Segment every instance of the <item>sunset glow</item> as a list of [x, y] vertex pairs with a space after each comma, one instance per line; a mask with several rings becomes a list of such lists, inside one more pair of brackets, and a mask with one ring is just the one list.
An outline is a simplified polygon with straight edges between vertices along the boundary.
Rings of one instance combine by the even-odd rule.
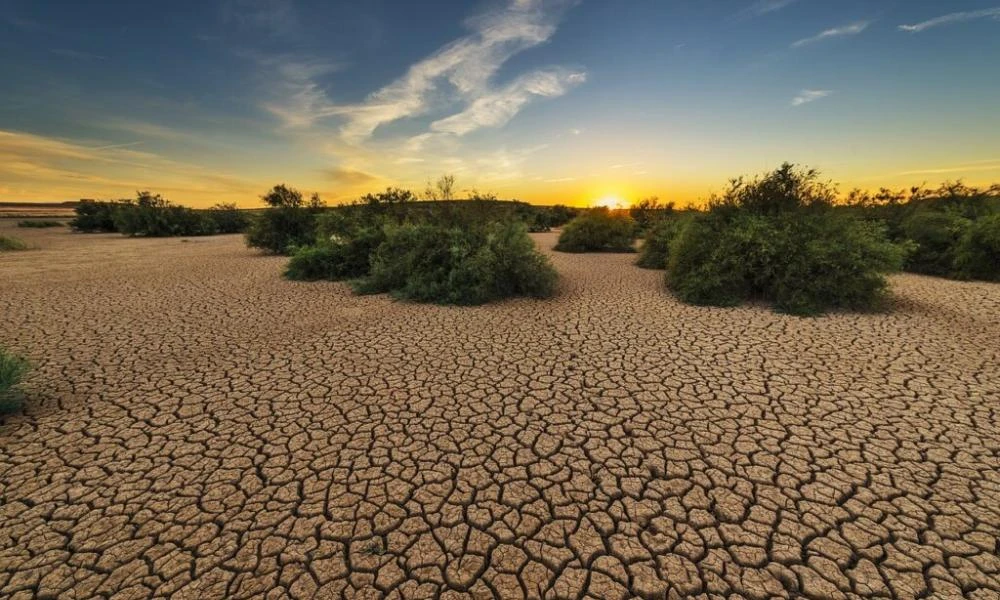
[[[336, 204], [391, 185], [422, 192], [428, 180], [450, 172], [461, 195], [473, 189], [534, 203], [582, 206], [654, 195], [681, 203], [701, 201], [733, 176], [763, 172], [787, 160], [815, 167], [846, 189], [908, 186], [959, 179], [982, 185], [1000, 179], [1000, 138], [983, 134], [1000, 128], [1000, 113], [995, 106], [1000, 80], [989, 76], [1000, 53], [1000, 24], [980, 0], [847, 0], [840, 2], [729, 0], [690, 3], [637, 0], [624, 9], [618, 3], [583, 0], [490, 0], [480, 3], [345, 3], [298, 0], [225, 0], [144, 7], [120, 0], [99, 3], [14, 1], [0, 14], [4, 84], [0, 90], [0, 201], [56, 201], [133, 196], [136, 189], [151, 189], [176, 202], [199, 207], [225, 201], [253, 207], [267, 188], [282, 181]], [[146, 31], [140, 45], [122, 31]]]

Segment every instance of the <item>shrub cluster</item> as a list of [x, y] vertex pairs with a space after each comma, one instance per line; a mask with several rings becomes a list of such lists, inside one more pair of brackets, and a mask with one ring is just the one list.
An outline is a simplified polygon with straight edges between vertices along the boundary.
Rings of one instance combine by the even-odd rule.
[[554, 250], [565, 252], [577, 253], [588, 252], [635, 252], [633, 245], [636, 238], [636, 230], [635, 223], [625, 211], [612, 211], [606, 208], [596, 208], [585, 211], [567, 224], [563, 229]]
[[70, 226], [77, 231], [89, 233], [99, 232], [108, 233], [113, 233], [118, 231], [115, 221], [115, 212], [124, 201], [101, 201], [84, 199], [80, 201], [75, 208], [75, 218], [70, 222]]
[[524, 226], [514, 222], [496, 222], [470, 228], [451, 227], [428, 223], [410, 223], [386, 228], [384, 241], [371, 256], [371, 268], [367, 277], [357, 282], [355, 289], [360, 293], [389, 293], [398, 298], [422, 302], [464, 305], [474, 305], [515, 296], [548, 297], [554, 293], [557, 275], [547, 259], [537, 251]]
[[637, 266], [648, 269], [666, 269], [670, 245], [687, 223], [687, 219], [683, 217], [672, 216], [660, 219], [651, 225], [646, 232], [637, 262]]
[[302, 246], [292, 255], [285, 272], [285, 276], [290, 279], [308, 281], [324, 280], [335, 281], [358, 278], [367, 275], [370, 270], [370, 257], [385, 240], [385, 235], [382, 227], [369, 226], [334, 236], [323, 238], [314, 246]]
[[22, 403], [22, 394], [18, 387], [29, 368], [28, 362], [0, 347], [0, 414], [13, 412], [19, 409]]
[[[356, 202], [315, 214], [312, 226], [314, 241], [308, 244], [294, 243], [285, 245], [286, 250], [294, 245], [284, 276], [297, 280], [354, 280], [354, 289], [360, 293], [390, 293], [401, 299], [448, 304], [478, 304], [513, 296], [547, 297], [553, 293], [557, 275], [545, 257], [538, 253], [527, 230], [546, 230], [565, 216], [561, 209], [536, 207], [520, 202], [501, 201], [492, 196], [473, 192], [469, 199], [420, 201], [408, 190], [390, 188], [381, 193], [366, 195]], [[275, 208], [286, 209], [284, 213], [301, 214], [295, 211], [301, 204], [294, 190], [277, 190], [284, 200], [268, 202], [273, 208], [266, 212], [279, 215]], [[308, 231], [302, 229], [300, 239], [308, 237]]]
[[324, 207], [317, 193], [307, 203], [299, 191], [283, 184], [275, 186], [260, 199], [270, 207], [255, 216], [246, 233], [246, 241], [248, 246], [261, 249], [274, 254], [292, 254], [300, 247], [311, 245], [315, 241], [317, 213]]
[[996, 185], [986, 189], [970, 187], [960, 183], [947, 183], [935, 190], [913, 188], [907, 193], [883, 189], [873, 195], [856, 191], [851, 193], [845, 209], [871, 220], [885, 224], [891, 239], [912, 245], [913, 249], [904, 266], [905, 270], [928, 275], [965, 279], [1000, 280], [1000, 261], [996, 260], [996, 249], [991, 244], [996, 235], [997, 222], [996, 215], [1000, 215], [1000, 186]]
[[29, 247], [24, 242], [16, 238], [4, 236], [0, 236], [0, 252], [5, 251], [16, 251], [25, 250]]
[[102, 201], [82, 200], [76, 207], [76, 217], [70, 224], [75, 230], [83, 232], [116, 232], [131, 236], [161, 237], [176, 236], [193, 236], [243, 232], [248, 222], [246, 215], [233, 204], [218, 204], [207, 210], [198, 210], [173, 204], [161, 196], [147, 191], [140, 191], [135, 200]]
[[49, 220], [22, 220], [17, 223], [17, 227], [22, 228], [55, 228], [64, 226], [64, 222]]
[[1000, 212], [976, 220], [965, 231], [956, 248], [954, 260], [955, 272], [959, 277], [989, 281], [1000, 281]]
[[772, 302], [778, 310], [799, 315], [816, 314], [832, 308], [864, 310], [878, 306], [888, 285], [883, 274], [900, 268], [908, 248], [887, 240], [882, 226], [833, 209], [833, 187], [819, 181], [817, 172], [786, 164], [777, 170], [755, 180], [734, 180], [724, 196], [713, 199], [707, 213], [686, 223], [669, 247], [667, 284], [681, 300], [697, 304], [728, 306], [756, 298]]

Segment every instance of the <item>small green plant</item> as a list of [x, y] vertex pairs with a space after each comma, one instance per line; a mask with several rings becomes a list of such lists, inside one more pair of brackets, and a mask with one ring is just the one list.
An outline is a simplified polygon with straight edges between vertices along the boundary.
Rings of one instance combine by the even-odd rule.
[[366, 545], [365, 545], [362, 551], [365, 554], [371, 556], [381, 556], [385, 554], [387, 550], [383, 544], [380, 540], [373, 540]]
[[961, 277], [989, 281], [1000, 281], [1000, 213], [978, 219], [969, 226], [964, 233], [955, 250], [954, 268], [957, 275]]
[[565, 252], [578, 253], [589, 252], [635, 252], [633, 245], [636, 237], [635, 221], [624, 211], [612, 211], [606, 208], [595, 208], [582, 213], [567, 224], [563, 229], [554, 250]]
[[17, 227], [22, 228], [52, 228], [63, 227], [64, 223], [60, 221], [46, 220], [22, 220], [17, 223]]
[[29, 364], [23, 359], [5, 350], [0, 347], [0, 414], [13, 412], [19, 410], [23, 402], [23, 395], [18, 386], [29, 369]]
[[0, 251], [19, 251], [28, 249], [28, 246], [22, 241], [16, 238], [5, 236], [0, 236]]

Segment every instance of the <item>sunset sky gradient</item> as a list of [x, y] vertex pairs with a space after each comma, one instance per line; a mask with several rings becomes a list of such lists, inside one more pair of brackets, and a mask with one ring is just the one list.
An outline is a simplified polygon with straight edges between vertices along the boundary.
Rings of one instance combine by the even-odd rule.
[[846, 188], [900, 187], [962, 178], [971, 185], [1000, 181], [1000, 0], [580, 0], [434, 1], [213, 0], [169, 3], [0, 0], [0, 201], [51, 201], [132, 196], [137, 189], [151, 189], [178, 203], [201, 207], [224, 201], [254, 207], [267, 187], [282, 181], [335, 203], [394, 184], [420, 191], [429, 179], [452, 172], [461, 191], [475, 189], [538, 203], [590, 204], [601, 198], [654, 196], [683, 203], [705, 197], [735, 175], [760, 172], [787, 160], [815, 167]]

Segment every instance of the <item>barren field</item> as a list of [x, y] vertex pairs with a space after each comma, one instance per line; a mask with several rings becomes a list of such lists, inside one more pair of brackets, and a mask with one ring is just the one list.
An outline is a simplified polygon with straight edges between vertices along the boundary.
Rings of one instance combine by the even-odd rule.
[[[0, 343], [32, 359], [28, 408], [0, 425], [0, 598], [118, 598], [383, 597], [816, 598], [999, 598], [1000, 588], [1000, 285], [895, 276], [893, 313], [803, 319], [778, 315], [762, 307], [720, 309], [683, 306], [662, 290], [661, 273], [635, 269], [632, 255], [552, 255], [563, 289], [550, 301], [521, 300], [474, 308], [440, 307], [351, 295], [346, 284], [288, 282], [280, 276], [285, 261], [246, 250], [240, 236], [151, 240], [20, 228], [0, 219], [0, 234], [19, 236], [37, 249], [0, 255]], [[534, 236], [546, 250], [555, 244], [554, 233]]]

